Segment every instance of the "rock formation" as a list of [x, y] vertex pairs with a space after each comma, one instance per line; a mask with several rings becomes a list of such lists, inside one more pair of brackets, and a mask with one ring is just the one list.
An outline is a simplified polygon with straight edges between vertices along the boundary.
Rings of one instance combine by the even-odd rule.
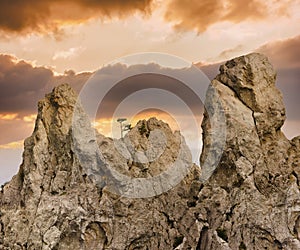
[[[299, 145], [300, 137], [296, 137], [290, 142], [280, 130], [285, 120], [285, 111], [281, 95], [275, 86], [276, 73], [266, 58], [259, 54], [251, 54], [231, 60], [220, 68], [220, 73], [212, 82], [215, 91], [219, 94], [226, 117], [226, 145], [220, 162], [213, 175], [199, 193], [197, 205], [205, 210], [206, 229], [202, 232], [201, 249], [300, 249], [299, 225], [300, 211], [299, 173], [300, 167], [299, 163], [300, 151]], [[204, 145], [208, 144], [210, 133], [209, 119], [205, 119], [202, 125], [204, 133]], [[207, 106], [214, 105], [214, 96], [212, 95]]]
[[[192, 163], [190, 153], [180, 132], [172, 132], [168, 125], [153, 118], [147, 121], [140, 121], [126, 136], [123, 140], [115, 141], [96, 133], [96, 141], [90, 140], [88, 133], [92, 131], [84, 111], [79, 109], [79, 121], [82, 131], [79, 138], [73, 136], [73, 116], [77, 100], [76, 93], [67, 85], [59, 85], [39, 103], [35, 129], [31, 137], [25, 140], [25, 147], [22, 164], [18, 173], [9, 183], [4, 186], [0, 194], [0, 249], [40, 249], [44, 250], [57, 249], [190, 249], [246, 250], [255, 249], [300, 249], [300, 136], [289, 141], [280, 130], [285, 120], [285, 111], [281, 95], [275, 86], [276, 73], [265, 56], [258, 54], [249, 54], [229, 61], [220, 68], [220, 74], [212, 81], [211, 88], [207, 95], [206, 108], [202, 125], [203, 131], [203, 151], [201, 157], [202, 163], [208, 159], [215, 146], [212, 142], [213, 128], [212, 123], [218, 123], [220, 117], [210, 115], [216, 104], [221, 103], [226, 121], [226, 142], [222, 156], [215, 170], [206, 182], [201, 182], [201, 169]], [[182, 158], [181, 163], [188, 165], [188, 172], [178, 185], [173, 185], [165, 192], [158, 192], [157, 195], [141, 198], [134, 198], [113, 191], [113, 185], [123, 185], [105, 177], [116, 171], [124, 176], [145, 179], [158, 176], [175, 163], [179, 154]], [[78, 140], [85, 140], [93, 146], [95, 142], [102, 153], [98, 163], [100, 176], [94, 176], [93, 161], [88, 158], [85, 160], [92, 166], [90, 170], [83, 165], [78, 154]], [[89, 147], [79, 150], [84, 154]], [[164, 136], [157, 134], [157, 130], [163, 132]]]

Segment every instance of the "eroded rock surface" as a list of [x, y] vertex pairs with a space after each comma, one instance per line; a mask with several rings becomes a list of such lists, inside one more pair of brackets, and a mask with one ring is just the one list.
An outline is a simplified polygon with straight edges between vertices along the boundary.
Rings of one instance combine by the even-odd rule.
[[[95, 142], [90, 137], [93, 131], [83, 110], [79, 109], [78, 123], [81, 130], [78, 137], [72, 135], [74, 127], [73, 115], [77, 97], [73, 90], [67, 85], [60, 85], [38, 103], [39, 109], [34, 133], [26, 140], [22, 164], [18, 173], [9, 183], [4, 186], [0, 194], [0, 249], [137, 249], [216, 249], [220, 250], [237, 249], [300, 249], [300, 136], [289, 141], [280, 130], [285, 120], [285, 111], [281, 95], [275, 85], [276, 74], [272, 66], [264, 56], [259, 54], [251, 54], [231, 60], [220, 68], [220, 73], [212, 82], [212, 87], [208, 93], [206, 103], [207, 110], [214, 110], [216, 103], [221, 103], [226, 121], [226, 142], [221, 159], [211, 177], [204, 184], [200, 181], [201, 173], [200, 168], [191, 162], [191, 156], [182, 136], [177, 132], [172, 132], [168, 125], [153, 118], [147, 121], [141, 121], [125, 136], [124, 140], [114, 141], [97, 133]], [[175, 164], [179, 154], [182, 159], [179, 162], [188, 166], [188, 174], [181, 177], [181, 182], [167, 191], [152, 197], [142, 198], [131, 198], [113, 191], [112, 184], [123, 185], [107, 178], [113, 169], [127, 177], [146, 179], [158, 176], [165, 172]], [[204, 146], [200, 162], [205, 162], [215, 146], [211, 139], [213, 132], [212, 122], [218, 123], [221, 116], [211, 116], [207, 111], [202, 122]], [[82, 156], [96, 143], [102, 154], [96, 165], [92, 158], [84, 159], [91, 165], [91, 171], [83, 165], [78, 154], [78, 143], [88, 142], [87, 147], [81, 149]], [[99, 175], [94, 178], [95, 168], [100, 166]]]
[[[300, 136], [290, 141], [286, 138], [280, 129], [285, 119], [285, 111], [281, 95], [275, 86], [276, 74], [272, 66], [264, 56], [259, 54], [252, 54], [231, 60], [220, 68], [220, 74], [211, 82], [219, 96], [226, 114], [226, 146], [221, 160], [216, 170], [199, 194], [198, 207], [205, 207], [208, 225], [201, 243], [207, 249], [300, 249], [299, 227], [297, 223], [300, 213], [299, 172], [300, 168], [299, 161], [300, 153], [299, 146]], [[203, 122], [204, 142], [209, 141], [211, 131], [207, 117]], [[216, 96], [210, 95], [207, 101], [207, 106], [214, 105]]]

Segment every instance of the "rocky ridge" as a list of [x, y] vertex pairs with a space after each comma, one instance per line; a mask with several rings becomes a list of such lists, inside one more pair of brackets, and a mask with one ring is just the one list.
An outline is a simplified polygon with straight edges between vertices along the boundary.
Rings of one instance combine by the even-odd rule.
[[[226, 121], [226, 141], [222, 156], [212, 175], [205, 183], [201, 182], [201, 169], [192, 163], [190, 153], [180, 132], [172, 132], [168, 125], [153, 118], [147, 121], [141, 121], [116, 145], [112, 139], [97, 134], [94, 142], [83, 132], [79, 140], [95, 143], [102, 153], [101, 160], [100, 179], [93, 178], [94, 170], [88, 171], [83, 165], [76, 153], [76, 141], [73, 136], [73, 115], [77, 100], [75, 92], [66, 84], [58, 86], [38, 104], [38, 115], [33, 135], [25, 140], [25, 147], [22, 164], [18, 173], [9, 183], [4, 186], [0, 194], [0, 249], [180, 249], [216, 249], [220, 250], [239, 249], [300, 249], [300, 136], [289, 141], [280, 130], [285, 120], [285, 110], [281, 95], [275, 85], [276, 73], [266, 57], [255, 53], [230, 60], [220, 67], [220, 73], [212, 82], [212, 88], [207, 92], [206, 109], [202, 125], [203, 131], [203, 151], [201, 157], [202, 164], [209, 158], [216, 145], [212, 143], [213, 129], [212, 123], [218, 124], [220, 117], [210, 115], [217, 103], [221, 103]], [[156, 196], [137, 199], [124, 196], [112, 191], [112, 186], [117, 184], [101, 177], [111, 174], [105, 163], [125, 176], [137, 178], [152, 178], [166, 171], [176, 160], [181, 145], [183, 162], [189, 166], [188, 173], [179, 184]], [[82, 131], [91, 131], [88, 119], [83, 110], [79, 109], [79, 118]], [[156, 131], [163, 131], [163, 136]]]

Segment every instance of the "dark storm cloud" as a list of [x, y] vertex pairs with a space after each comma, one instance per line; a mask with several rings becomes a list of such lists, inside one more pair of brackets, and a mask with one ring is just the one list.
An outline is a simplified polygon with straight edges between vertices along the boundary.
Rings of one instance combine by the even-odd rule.
[[[19, 113], [25, 115], [36, 113], [36, 106], [39, 99], [43, 98], [46, 93], [50, 92], [53, 87], [62, 83], [68, 83], [79, 93], [82, 87], [93, 73], [84, 73], [76, 74], [73, 70], [66, 71], [63, 75], [55, 76], [53, 72], [49, 69], [44, 67], [35, 67], [24, 61], [19, 61], [14, 57], [7, 55], [0, 55], [0, 113]], [[135, 92], [143, 89], [154, 88], [166, 90], [176, 95], [188, 105], [191, 109], [195, 109], [201, 105], [201, 101], [191, 89], [177, 79], [183, 77], [189, 81], [198, 81], [197, 76], [190, 68], [178, 69], [163, 68], [156, 64], [127, 66], [122, 64], [116, 64], [107, 66], [98, 71], [97, 76], [102, 79], [99, 82], [99, 91], [101, 91], [101, 86], [107, 79], [111, 79], [115, 82], [122, 77], [125, 72], [131, 72], [132, 77], [123, 79], [113, 87], [109, 91], [103, 100], [101, 106], [103, 111], [102, 116], [109, 117], [113, 111], [123, 99]], [[157, 74], [142, 74], [142, 72], [152, 72], [154, 69]], [[161, 100], [156, 100], [154, 95], [152, 100], [157, 103]], [[207, 85], [209, 80], [203, 75]], [[136, 101], [144, 102], [142, 99]], [[170, 75], [175, 77], [169, 77]]]
[[[89, 107], [98, 107], [98, 113], [97, 118], [111, 118], [114, 112], [124, 99], [128, 101], [124, 115], [125, 116], [137, 109], [137, 107], [143, 107], [147, 104], [147, 108], [162, 107], [163, 112], [165, 108], [175, 110], [177, 115], [186, 115], [185, 109], [187, 108], [197, 116], [202, 116], [202, 104], [201, 99], [205, 94], [206, 88], [209, 83], [209, 79], [195, 67], [175, 69], [161, 67], [157, 64], [152, 63], [148, 64], [141, 64], [129, 66], [122, 64], [116, 64], [107, 66], [101, 69], [97, 72], [84, 90], [85, 94], [81, 96], [83, 102], [87, 108], [86, 111], [92, 116], [93, 108], [89, 111]], [[192, 85], [198, 85], [201, 96], [190, 89]], [[109, 86], [109, 91], [104, 97], [100, 97], [98, 93], [105, 93], [103, 86]], [[126, 99], [132, 95], [136, 96], [135, 99]], [[149, 91], [146, 96], [145, 91]]]
[[78, 91], [91, 74], [89, 73], [76, 74], [72, 71], [68, 71], [63, 75], [59, 76], [55, 76], [51, 70], [44, 67], [35, 67], [24, 61], [17, 61], [14, 57], [7, 55], [0, 55], [0, 113], [21, 113], [25, 115], [35, 113], [38, 100], [40, 99], [56, 85], [60, 83], [68, 82]]
[[43, 32], [49, 30], [54, 30], [58, 28], [61, 23], [68, 22], [82, 22], [95, 17], [103, 18], [122, 17], [127, 16], [137, 11], [143, 12], [145, 13], [150, 11], [151, 0], [112, 0], [108, 1], [104, 0], [0, 0], [0, 29], [5, 31], [14, 32], [29, 32], [34, 31]]
[[[202, 103], [200, 98], [189, 88], [183, 83], [177, 79], [166, 76], [164, 72], [168, 70], [162, 68], [159, 74], [143, 74], [134, 76], [123, 80], [110, 90], [103, 100], [102, 104], [99, 107], [99, 116], [112, 117], [115, 110], [122, 100], [132, 94], [137, 93], [137, 97], [134, 101], [130, 102], [127, 108], [127, 112], [131, 110], [131, 108], [136, 108], [138, 105], [146, 102], [158, 106], [175, 109], [178, 115], [185, 115], [185, 109], [188, 107], [194, 114], [199, 116], [202, 115]], [[177, 96], [177, 97], [186, 104], [184, 105], [180, 102], [172, 102], [173, 98], [167, 94], [162, 95], [163, 99], [150, 90], [148, 95], [139, 95], [138, 91], [154, 88], [161, 90], [165, 90]], [[177, 71], [182, 74], [188, 74], [188, 69], [182, 69]], [[162, 104], [167, 102], [168, 103], [167, 107]], [[136, 69], [138, 74], [138, 69]]]
[[[78, 93], [79, 93], [82, 87], [91, 76], [93, 74], [89, 72], [77, 73], [72, 70], [67, 70], [69, 71], [65, 71], [63, 75], [55, 76], [53, 80], [52, 81], [55, 86], [60, 84], [67, 83], [71, 85], [74, 90]], [[49, 91], [51, 90], [50, 88]]]
[[32, 107], [36, 105], [37, 98], [41, 97], [41, 94], [51, 81], [53, 78], [53, 74], [51, 70], [41, 67], [35, 67], [23, 61], [15, 62], [15, 58], [5, 55], [0, 55], [0, 112], [28, 112], [32, 111]]

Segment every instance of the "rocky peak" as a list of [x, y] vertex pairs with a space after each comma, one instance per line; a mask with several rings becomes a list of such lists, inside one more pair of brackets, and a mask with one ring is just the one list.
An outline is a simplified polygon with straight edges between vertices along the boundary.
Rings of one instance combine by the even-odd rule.
[[[240, 249], [300, 249], [300, 194], [299, 190], [300, 174], [300, 136], [289, 141], [280, 130], [286, 117], [281, 95], [275, 85], [276, 75], [274, 69], [265, 56], [255, 53], [230, 60], [221, 67], [219, 75], [213, 80], [206, 99], [206, 110], [203, 121], [203, 150], [201, 158], [203, 172], [212, 174], [207, 180], [202, 178], [200, 168], [191, 162], [191, 155], [180, 132], [173, 132], [167, 124], [154, 118], [141, 121], [121, 140], [113, 140], [95, 132], [82, 108], [78, 103], [76, 93], [66, 84], [57, 87], [39, 103], [35, 129], [31, 137], [25, 140], [23, 162], [18, 173], [3, 189], [0, 194], [0, 249], [73, 249]], [[225, 141], [221, 148], [214, 136], [223, 134]], [[216, 154], [221, 155], [218, 161], [213, 160]]]
[[257, 53], [246, 55], [229, 61], [220, 67], [220, 73], [216, 78], [216, 80], [231, 88], [242, 102], [250, 109], [253, 111], [253, 115], [259, 132], [260, 134], [269, 133], [277, 130], [281, 128], [285, 120], [285, 109], [281, 93], [278, 90], [275, 85], [276, 73], [273, 67], [265, 56]]
[[58, 138], [62, 137], [62, 141], [69, 133], [72, 125], [72, 115], [77, 99], [77, 95], [73, 89], [67, 84], [63, 84], [53, 89], [51, 93], [46, 95], [38, 104], [38, 115], [36, 123], [36, 130], [38, 130], [38, 124], [40, 121], [43, 125], [48, 135], [48, 136]]
[[[300, 249], [299, 238], [293, 232], [300, 232], [298, 221], [299, 213], [298, 205], [300, 200], [299, 185], [299, 151], [297, 147], [300, 137], [294, 138], [291, 142], [286, 138], [280, 129], [285, 119], [285, 111], [281, 94], [275, 86], [275, 71], [265, 56], [256, 53], [236, 58], [224, 64], [220, 69], [220, 74], [211, 82], [217, 95], [209, 95], [206, 104], [208, 109], [220, 99], [226, 118], [226, 144], [220, 161], [214, 173], [199, 194], [203, 196], [201, 204], [214, 215], [209, 215], [212, 220], [206, 232], [206, 245], [213, 249], [224, 244], [224, 249]], [[204, 133], [204, 145], [208, 145], [212, 133], [208, 115], [206, 115], [202, 125]], [[216, 243], [215, 234], [223, 239]]]

